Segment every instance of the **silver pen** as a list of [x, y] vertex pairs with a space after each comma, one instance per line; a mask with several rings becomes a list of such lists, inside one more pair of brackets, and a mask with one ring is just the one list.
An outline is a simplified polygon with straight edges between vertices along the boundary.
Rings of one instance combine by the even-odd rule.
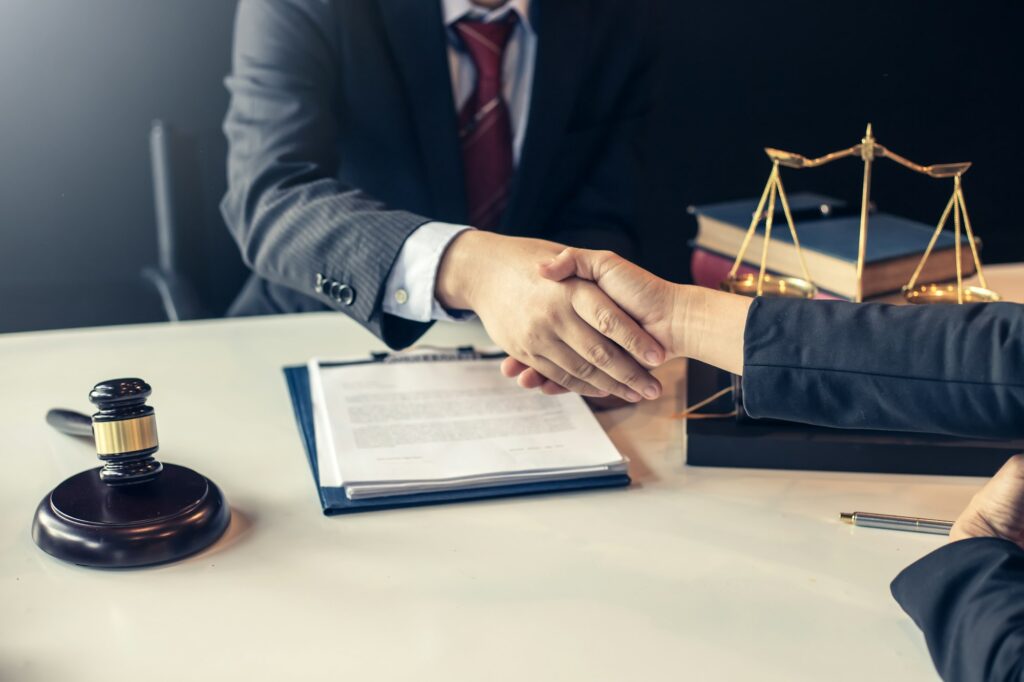
[[953, 521], [862, 512], [841, 512], [840, 517], [841, 521], [855, 526], [945, 535], [949, 534]]

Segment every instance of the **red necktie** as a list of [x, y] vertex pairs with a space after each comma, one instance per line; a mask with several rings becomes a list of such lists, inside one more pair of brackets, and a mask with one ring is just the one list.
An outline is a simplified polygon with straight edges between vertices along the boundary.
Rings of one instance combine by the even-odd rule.
[[497, 227], [507, 204], [509, 188], [513, 172], [513, 157], [510, 115], [503, 97], [501, 78], [505, 48], [515, 26], [513, 14], [513, 20], [489, 23], [467, 20], [457, 21], [455, 28], [476, 68], [477, 80], [474, 92], [459, 113], [459, 134], [462, 153], [469, 224], [475, 227], [489, 229]]

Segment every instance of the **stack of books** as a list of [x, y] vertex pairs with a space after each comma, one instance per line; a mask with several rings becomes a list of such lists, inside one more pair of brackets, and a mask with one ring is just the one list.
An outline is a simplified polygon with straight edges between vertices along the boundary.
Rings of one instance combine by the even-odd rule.
[[[818, 288], [820, 298], [854, 299], [856, 295], [856, 269], [860, 220], [858, 211], [835, 199], [810, 193], [798, 193], [789, 198], [799, 240], [811, 279]], [[869, 219], [863, 278], [863, 299], [898, 292], [909, 280], [928, 244], [935, 227], [882, 212], [872, 212]], [[732, 267], [757, 206], [757, 199], [746, 199], [694, 207], [698, 228], [691, 264], [692, 280], [700, 285], [717, 289]], [[780, 204], [776, 206], [766, 269], [776, 275], [803, 277], [799, 257]], [[948, 281], [956, 278], [955, 242], [951, 230], [943, 230], [918, 280], [923, 283]], [[744, 255], [740, 273], [758, 272], [764, 241], [764, 222], [763, 218]], [[974, 273], [974, 265], [967, 237], [962, 235], [961, 261], [964, 278]]]

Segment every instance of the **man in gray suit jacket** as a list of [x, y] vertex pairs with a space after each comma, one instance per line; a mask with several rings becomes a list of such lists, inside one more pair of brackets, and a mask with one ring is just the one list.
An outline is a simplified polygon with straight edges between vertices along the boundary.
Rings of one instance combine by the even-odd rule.
[[343, 311], [396, 349], [413, 343], [434, 320], [479, 315], [492, 338], [510, 354], [563, 384], [589, 395], [615, 394], [632, 401], [659, 396], [660, 386], [643, 366], [661, 362], [664, 350], [591, 281], [561, 286], [538, 277], [536, 262], [559, 253], [562, 243], [633, 253], [641, 157], [638, 136], [650, 111], [651, 0], [241, 0], [238, 8], [226, 132], [230, 144], [229, 189], [221, 210], [253, 275], [232, 308], [237, 315], [329, 310]]

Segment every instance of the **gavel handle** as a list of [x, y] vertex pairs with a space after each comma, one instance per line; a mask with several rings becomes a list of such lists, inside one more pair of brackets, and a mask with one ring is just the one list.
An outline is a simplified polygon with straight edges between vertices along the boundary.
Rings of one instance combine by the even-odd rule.
[[93, 439], [93, 431], [91, 417], [75, 411], [55, 408], [48, 411], [46, 417], [47, 423], [57, 430], [65, 434], [78, 437]]

